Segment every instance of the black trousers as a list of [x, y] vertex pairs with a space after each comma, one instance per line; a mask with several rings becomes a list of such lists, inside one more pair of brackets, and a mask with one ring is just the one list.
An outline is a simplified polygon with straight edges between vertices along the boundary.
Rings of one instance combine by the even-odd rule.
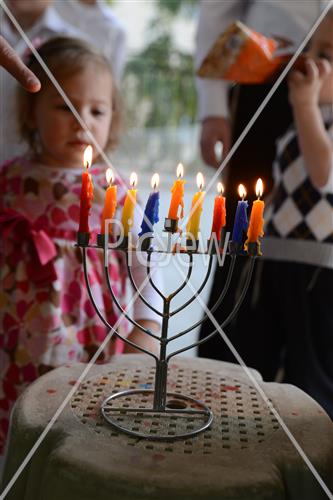
[[[283, 381], [297, 386], [317, 400], [333, 419], [333, 315], [332, 308], [333, 286], [333, 270], [303, 264], [279, 262], [257, 259], [255, 274], [244, 304], [233, 323], [232, 329], [224, 329], [233, 345], [247, 366], [256, 368], [262, 375], [265, 381], [273, 381], [280, 367], [284, 370]], [[220, 359], [232, 362], [238, 362], [219, 336], [216, 346]]]
[[[248, 198], [250, 205], [255, 197], [254, 191], [256, 179], [260, 177], [264, 180], [266, 196], [272, 187], [272, 165], [275, 154], [275, 140], [286, 131], [292, 119], [291, 111], [288, 101], [288, 91], [286, 83], [282, 83], [234, 155], [230, 163], [223, 172], [223, 179], [226, 189], [225, 193], [227, 202], [227, 220], [226, 231], [232, 231], [234, 215], [238, 199], [237, 188], [240, 182], [248, 187]], [[234, 141], [239, 136], [271, 88], [271, 85], [250, 85], [246, 86], [236, 86], [232, 93], [230, 101], [232, 113], [232, 133]], [[246, 259], [239, 259], [229, 292], [222, 306], [216, 313], [216, 318], [220, 324], [225, 315], [225, 311], [229, 311], [233, 306], [241, 272]], [[220, 295], [222, 285], [226, 278], [226, 268], [217, 267], [214, 276], [208, 307], [211, 308]], [[213, 339], [199, 347], [199, 356], [217, 359], [224, 359], [219, 349], [219, 339]], [[207, 321], [201, 329], [200, 338], [204, 337], [210, 330]], [[228, 327], [231, 334], [233, 325]]]

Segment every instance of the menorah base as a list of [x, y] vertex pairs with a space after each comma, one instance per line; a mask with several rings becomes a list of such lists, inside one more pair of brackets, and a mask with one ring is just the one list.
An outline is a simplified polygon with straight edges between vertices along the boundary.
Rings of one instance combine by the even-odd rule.
[[[209, 428], [213, 421], [213, 413], [208, 407], [199, 401], [190, 397], [175, 393], [167, 393], [166, 405], [164, 409], [160, 410], [153, 409], [154, 390], [138, 389], [134, 389], [116, 393], [107, 398], [102, 404], [101, 409], [102, 414], [109, 423], [118, 430], [132, 436], [149, 440], [171, 441], [190, 438], [204, 431]], [[115, 400], [122, 400], [122, 406], [114, 406]], [[142, 429], [139, 424], [143, 416], [144, 418], [144, 428]]]

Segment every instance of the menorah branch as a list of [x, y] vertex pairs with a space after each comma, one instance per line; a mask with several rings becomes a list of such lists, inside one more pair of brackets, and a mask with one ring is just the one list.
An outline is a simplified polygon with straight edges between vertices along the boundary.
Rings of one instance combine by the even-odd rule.
[[[209, 311], [213, 314], [223, 301], [228, 291], [231, 281], [236, 260], [236, 255], [231, 256], [231, 262], [229, 266], [227, 278], [219, 299], [218, 299]], [[169, 342], [181, 337], [196, 328], [200, 326], [209, 319], [208, 313], [204, 313], [203, 317], [194, 324], [189, 327], [181, 332], [169, 337]]]
[[114, 293], [111, 283], [110, 279], [108, 266], [104, 267], [105, 272], [106, 282], [111, 296], [114, 303], [118, 309], [127, 320], [136, 327], [148, 335], [157, 340], [159, 339], [159, 337], [155, 335], [148, 329], [144, 327], [133, 319], [120, 304], [117, 298]]
[[194, 254], [190, 253], [186, 255], [190, 256], [189, 257], [188, 272], [187, 276], [183, 282], [174, 292], [169, 295], [169, 299], [170, 301], [178, 294], [182, 291], [188, 282], [191, 276], [193, 268], [193, 255]]
[[158, 288], [155, 284], [152, 278], [151, 273], [151, 259], [152, 253], [153, 252], [149, 251], [147, 253], [147, 268], [146, 266], [147, 271], [147, 275], [149, 279], [149, 281], [152, 287], [158, 294], [164, 301], [166, 298], [164, 295]]
[[[213, 259], [213, 255], [210, 255], [208, 267], [205, 278], [202, 283], [200, 287], [195, 292], [191, 298], [181, 306], [175, 310], [170, 313], [170, 317], [171, 317], [177, 314], [187, 307], [198, 297], [205, 286], [209, 278], [211, 272]], [[188, 282], [188, 278], [187, 277], [186, 282], [187, 283]]]
[[176, 355], [180, 354], [200, 345], [214, 337], [222, 329], [230, 323], [237, 313], [246, 295], [251, 279], [253, 272], [256, 257], [251, 257], [251, 261], [247, 277], [241, 294], [234, 307], [232, 311], [229, 315], [223, 322], [220, 326], [220, 329], [218, 328], [216, 329], [204, 338], [190, 345], [176, 351], [167, 356], [167, 362]]
[[[151, 352], [135, 343], [124, 337], [105, 319], [98, 306], [96, 302], [91, 289], [89, 277], [87, 268], [86, 247], [82, 247], [83, 257], [83, 263], [84, 275], [88, 293], [90, 299], [94, 307], [97, 314], [103, 323], [109, 330], [113, 332], [112, 335], [114, 335], [129, 345], [151, 356], [157, 361], [157, 356]], [[108, 272], [106, 272], [108, 288], [113, 297], [113, 293], [109, 277]], [[119, 306], [121, 311], [124, 318], [128, 319], [125, 311]], [[152, 334], [151, 335], [158, 339], [159, 338]], [[141, 325], [137, 325], [142, 329]], [[150, 333], [148, 330], [147, 332], [149, 335]]]
[[133, 276], [131, 266], [129, 262], [128, 252], [126, 252], [126, 261], [128, 273], [129, 278], [132, 285], [139, 298], [141, 299], [144, 304], [156, 314], [161, 317], [163, 317], [163, 314], [151, 305], [142, 294], [140, 290], [136, 284], [134, 279]]

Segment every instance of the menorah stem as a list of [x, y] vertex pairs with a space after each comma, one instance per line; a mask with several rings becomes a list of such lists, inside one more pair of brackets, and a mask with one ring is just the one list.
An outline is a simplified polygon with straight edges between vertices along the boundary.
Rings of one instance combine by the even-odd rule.
[[163, 318], [161, 331], [160, 346], [160, 352], [159, 359], [156, 360], [155, 387], [154, 398], [154, 410], [165, 410], [166, 403], [167, 387], [167, 381], [168, 363], [166, 357], [167, 342], [168, 330], [168, 326], [170, 314], [170, 298], [166, 297], [163, 302], [164, 302], [163, 309]]

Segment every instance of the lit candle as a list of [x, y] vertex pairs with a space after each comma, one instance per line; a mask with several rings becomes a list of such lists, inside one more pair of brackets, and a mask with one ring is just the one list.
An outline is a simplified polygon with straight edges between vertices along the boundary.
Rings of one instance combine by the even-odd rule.
[[[103, 209], [101, 223], [101, 234], [105, 234], [105, 222], [110, 219], [113, 219], [116, 210], [117, 202], [117, 185], [112, 185], [114, 178], [112, 170], [109, 167], [106, 172], [106, 180], [109, 185], [106, 191], [104, 207]], [[110, 222], [108, 225], [108, 233], [112, 235], [112, 225]]]
[[250, 243], [259, 242], [258, 239], [263, 236], [263, 229], [264, 221], [263, 217], [264, 207], [264, 202], [260, 198], [263, 193], [263, 183], [261, 179], [258, 179], [256, 186], [256, 194], [258, 199], [253, 202], [248, 230], [247, 235], [247, 239], [246, 243]]
[[150, 194], [148, 198], [147, 203], [145, 208], [143, 220], [141, 226], [141, 231], [139, 235], [140, 236], [147, 233], [151, 233], [153, 230], [153, 224], [158, 222], [159, 220], [158, 212], [159, 208], [159, 193], [158, 189], [159, 181], [159, 176], [157, 173], [152, 176], [151, 183], [153, 190]]
[[91, 176], [88, 171], [88, 170], [91, 165], [92, 161], [92, 157], [93, 151], [92, 146], [88, 145], [85, 149], [83, 157], [83, 162], [84, 170], [82, 174], [82, 182], [80, 200], [80, 209], [79, 232], [90, 234], [89, 225], [88, 220], [93, 198], [93, 185]]
[[243, 199], [240, 201], [238, 201], [235, 218], [232, 236], [232, 242], [243, 243], [243, 231], [247, 230], [248, 224], [247, 212], [248, 202], [244, 199], [246, 195], [246, 190], [244, 186], [240, 183], [238, 190], [239, 196]]
[[220, 181], [217, 185], [218, 194], [215, 198], [214, 203], [213, 221], [212, 225], [211, 236], [216, 235], [217, 240], [220, 241], [221, 237], [221, 229], [225, 226], [226, 222], [226, 214], [225, 201], [225, 197], [223, 197], [223, 185]]
[[178, 220], [178, 210], [180, 205], [181, 209], [180, 218], [183, 218], [183, 212], [184, 204], [183, 200], [184, 194], [184, 188], [185, 180], [182, 179], [184, 172], [183, 166], [180, 162], [177, 168], [177, 180], [175, 181], [171, 190], [172, 194], [171, 201], [169, 209], [168, 218], [171, 219]]
[[203, 203], [205, 194], [202, 190], [204, 186], [204, 179], [202, 173], [199, 172], [197, 175], [197, 185], [199, 189], [193, 196], [191, 209], [190, 216], [186, 228], [188, 239], [193, 239], [197, 241], [198, 239], [199, 227], [201, 214], [203, 209]]
[[136, 202], [136, 195], [137, 191], [135, 187], [137, 183], [137, 177], [136, 173], [132, 173], [130, 177], [130, 185], [133, 187], [130, 189], [128, 189], [123, 209], [121, 221], [124, 233], [124, 236], [128, 236], [130, 229], [133, 224], [134, 210]]

